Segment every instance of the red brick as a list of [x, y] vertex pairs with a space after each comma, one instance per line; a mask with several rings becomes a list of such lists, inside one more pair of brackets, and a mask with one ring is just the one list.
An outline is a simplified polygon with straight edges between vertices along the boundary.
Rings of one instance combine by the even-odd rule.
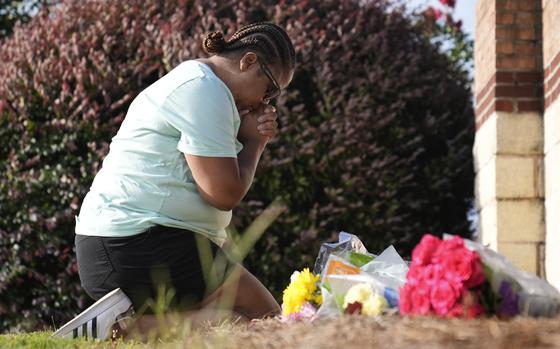
[[496, 0], [496, 8], [500, 10], [518, 10], [519, 0]]
[[496, 15], [496, 24], [501, 25], [510, 25], [514, 24], [515, 18], [514, 12], [498, 12]]
[[538, 68], [537, 59], [535, 56], [527, 55], [522, 56], [518, 55], [498, 55], [496, 58], [496, 65], [498, 69], [527, 70], [533, 70]]
[[495, 101], [495, 109], [496, 111], [513, 112], [514, 108], [513, 107], [513, 102], [510, 100], [499, 99]]
[[502, 39], [507, 40], [513, 40], [517, 38], [516, 35], [517, 32], [515, 27], [511, 26], [505, 26], [503, 27], [497, 27], [496, 30], [496, 39], [498, 40]]
[[542, 100], [538, 99], [534, 100], [520, 101], [517, 102], [517, 111], [519, 112], [538, 111], [542, 111]]
[[519, 86], [507, 85], [501, 86], [497, 85], [496, 88], [496, 97], [539, 97], [539, 93], [537, 87], [529, 85], [523, 86]]
[[514, 45], [512, 41], [510, 40], [497, 40], [496, 45], [496, 52], [502, 54], [513, 54], [514, 52]]
[[[531, 11], [536, 10], [540, 8], [540, 0], [496, 0], [496, 8], [499, 10], [516, 10]], [[481, 0], [479, 1], [485, 1]]]
[[515, 24], [524, 25], [528, 25], [539, 24], [541, 23], [537, 23], [537, 12], [525, 12], [519, 11], [515, 13]]
[[517, 37], [518, 39], [523, 40], [535, 40], [540, 38], [541, 36], [540, 32], [535, 28], [518, 28]]
[[518, 0], [518, 9], [524, 11], [536, 11], [541, 9], [541, 1], [539, 0]]
[[516, 41], [513, 43], [514, 47], [514, 51], [516, 54], [527, 55], [533, 55], [541, 52], [542, 48], [542, 46], [540, 42], [521, 41]]
[[532, 71], [530, 72], [516, 72], [515, 75], [515, 80], [520, 83], [541, 83], [543, 79], [541, 73], [536, 71]]
[[509, 72], [499, 71], [497, 72], [496, 73], [496, 83], [500, 84], [505, 83], [510, 84], [515, 82], [514, 75], [514, 73], [513, 72]]
[[527, 27], [505, 26], [498, 26], [496, 29], [496, 39], [515, 40], [535, 40], [540, 39], [540, 32], [537, 28]]

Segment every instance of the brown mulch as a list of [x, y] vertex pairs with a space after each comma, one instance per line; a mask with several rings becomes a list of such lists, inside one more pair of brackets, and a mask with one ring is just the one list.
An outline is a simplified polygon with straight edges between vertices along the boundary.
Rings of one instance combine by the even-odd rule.
[[298, 348], [335, 348], [339, 349], [362, 348], [428, 348], [432, 349], [443, 348], [505, 348], [509, 349], [524, 348], [560, 348], [560, 318], [550, 319], [516, 318], [511, 320], [485, 319], [468, 320], [431, 318], [427, 317], [402, 318], [397, 316], [388, 316], [377, 318], [346, 316], [337, 319], [319, 320], [312, 323], [304, 322], [286, 324], [276, 320], [265, 320], [236, 325], [222, 333], [214, 331], [209, 331], [203, 341], [205, 347], [234, 348], [250, 349], [255, 348], [277, 348], [281, 349]]

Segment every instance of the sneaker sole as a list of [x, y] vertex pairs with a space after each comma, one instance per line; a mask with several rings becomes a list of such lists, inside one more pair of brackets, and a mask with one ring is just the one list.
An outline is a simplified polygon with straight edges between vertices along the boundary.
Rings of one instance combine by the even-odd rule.
[[[90, 320], [94, 320], [92, 323], [92, 337], [97, 338], [97, 321], [95, 321], [97, 317], [110, 308], [123, 300], [127, 300], [128, 297], [122, 292], [120, 288], [117, 288], [104, 296], [73, 319], [54, 332], [52, 336], [55, 337], [65, 337], [73, 331], [73, 338], [79, 337], [77, 328], [82, 327], [82, 336], [87, 338], [87, 325]], [[118, 294], [118, 298], [114, 296]]]

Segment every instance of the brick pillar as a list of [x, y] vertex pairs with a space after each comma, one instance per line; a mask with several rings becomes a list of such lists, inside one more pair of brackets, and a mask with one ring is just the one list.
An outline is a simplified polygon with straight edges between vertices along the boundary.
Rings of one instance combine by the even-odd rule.
[[541, 275], [544, 269], [544, 239], [543, 136], [543, 91], [541, 1], [513, 0], [478, 0], [476, 10], [475, 69], [476, 131], [474, 150], [476, 179], [476, 199], [479, 218], [478, 236], [481, 241], [504, 255], [520, 268]]
[[544, 121], [545, 128], [544, 137], [545, 180], [546, 254], [545, 264], [546, 268], [546, 275], [549, 282], [560, 289], [560, 98], [558, 98], [560, 91], [560, 2], [556, 0], [542, 0], [543, 12], [543, 39], [544, 85], [545, 106]]

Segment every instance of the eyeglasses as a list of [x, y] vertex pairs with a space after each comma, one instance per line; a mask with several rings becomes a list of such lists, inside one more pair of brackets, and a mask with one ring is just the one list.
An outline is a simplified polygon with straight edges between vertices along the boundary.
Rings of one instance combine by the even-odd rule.
[[263, 102], [267, 103], [271, 100], [278, 97], [281, 93], [281, 89], [279, 85], [273, 76], [271, 72], [267, 66], [263, 61], [259, 59], [260, 67], [263, 72], [269, 79], [272, 83], [273, 85], [273, 89], [267, 92], [263, 98]]

